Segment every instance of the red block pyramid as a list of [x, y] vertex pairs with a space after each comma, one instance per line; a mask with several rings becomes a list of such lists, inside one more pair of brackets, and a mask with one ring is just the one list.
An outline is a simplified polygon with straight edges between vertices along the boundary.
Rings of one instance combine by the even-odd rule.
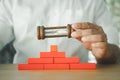
[[51, 51], [49, 52], [40, 52], [40, 58], [28, 58], [28, 64], [18, 64], [18, 70], [92, 70], [96, 69], [96, 64], [94, 63], [80, 63], [79, 57], [65, 57], [65, 52], [58, 52], [57, 47], [57, 45], [52, 45], [51, 47]]

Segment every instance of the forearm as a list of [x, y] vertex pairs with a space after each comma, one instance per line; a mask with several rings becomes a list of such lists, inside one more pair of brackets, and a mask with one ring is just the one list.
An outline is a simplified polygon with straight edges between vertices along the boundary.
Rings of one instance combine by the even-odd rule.
[[119, 60], [120, 62], [120, 51], [118, 46], [112, 44], [108, 44], [108, 50], [106, 56], [104, 58], [97, 60], [98, 64], [111, 64], [120, 63]]

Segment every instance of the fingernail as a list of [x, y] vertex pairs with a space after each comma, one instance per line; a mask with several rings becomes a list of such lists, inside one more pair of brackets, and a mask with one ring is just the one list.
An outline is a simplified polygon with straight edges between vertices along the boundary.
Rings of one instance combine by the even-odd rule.
[[81, 37], [83, 38], [80, 40], [85, 41], [88, 39], [86, 37]]
[[72, 24], [71, 27], [74, 28], [74, 24]]
[[74, 33], [71, 33], [71, 37], [74, 37]]
[[77, 36], [76, 33], [77, 32], [72, 32], [71, 35], [71, 37], [75, 38]]
[[72, 24], [72, 28], [75, 28], [76, 26], [76, 24]]

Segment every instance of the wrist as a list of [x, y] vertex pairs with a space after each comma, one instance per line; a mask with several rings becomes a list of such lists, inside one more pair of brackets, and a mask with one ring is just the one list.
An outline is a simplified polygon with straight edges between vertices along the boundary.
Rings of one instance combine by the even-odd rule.
[[117, 63], [117, 56], [119, 53], [120, 52], [118, 47], [117, 46], [112, 44], [108, 44], [108, 48], [105, 56], [102, 58], [98, 60], [97, 59], [98, 64], [113, 64]]

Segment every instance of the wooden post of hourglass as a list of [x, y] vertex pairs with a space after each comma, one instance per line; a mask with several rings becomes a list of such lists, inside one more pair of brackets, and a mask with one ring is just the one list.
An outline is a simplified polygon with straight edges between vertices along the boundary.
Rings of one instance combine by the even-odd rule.
[[[51, 27], [38, 26], [37, 29], [37, 35], [38, 39], [52, 38], [57, 37], [66, 37], [70, 38], [71, 37], [71, 33], [74, 31], [69, 23], [67, 26], [63, 26]], [[67, 34], [63, 34], [55, 35], [46, 35], [45, 31], [48, 30], [54, 30], [55, 29], [67, 29]]]

